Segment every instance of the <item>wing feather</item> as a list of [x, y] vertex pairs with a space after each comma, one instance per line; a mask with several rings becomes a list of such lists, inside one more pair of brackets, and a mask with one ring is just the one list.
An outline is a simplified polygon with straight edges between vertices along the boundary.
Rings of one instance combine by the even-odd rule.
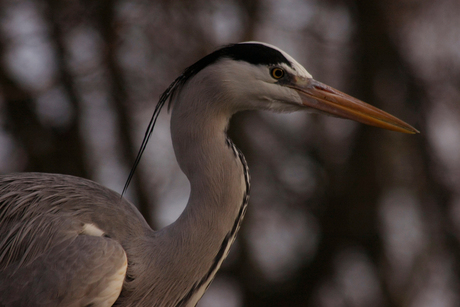
[[[126, 253], [118, 242], [109, 238], [84, 235], [79, 235], [73, 240], [56, 245], [45, 254], [41, 255], [28, 265], [16, 267], [12, 265], [2, 272], [0, 279], [0, 306], [6, 306], [93, 306], [111, 306], [117, 299], [121, 291], [127, 268], [127, 262]], [[16, 280], [13, 284], [8, 280]]]
[[121, 198], [119, 194], [88, 180], [76, 177], [54, 174], [23, 173], [0, 176], [0, 306], [111, 306], [120, 294], [127, 269], [127, 258], [124, 246], [151, 229], [132, 204]]

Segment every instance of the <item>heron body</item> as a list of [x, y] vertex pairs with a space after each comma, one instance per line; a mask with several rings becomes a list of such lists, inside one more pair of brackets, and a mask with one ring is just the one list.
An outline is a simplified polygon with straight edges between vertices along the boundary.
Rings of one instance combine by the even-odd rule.
[[178, 163], [190, 182], [191, 193], [185, 210], [174, 223], [158, 231], [152, 230], [136, 208], [117, 193], [89, 180], [65, 175], [36, 173], [25, 173], [0, 176], [0, 306], [175, 306], [194, 307], [210, 284], [234, 241], [247, 207], [249, 191], [249, 175], [244, 157], [227, 137], [226, 130], [231, 116], [238, 111], [256, 109], [287, 112], [309, 109], [401, 132], [416, 133], [414, 128], [386, 113], [314, 80], [306, 70], [286, 53], [273, 46], [254, 42], [226, 46], [210, 54], [188, 68], [177, 78], [160, 99], [160, 108], [169, 99], [172, 107], [171, 132], [174, 150]]

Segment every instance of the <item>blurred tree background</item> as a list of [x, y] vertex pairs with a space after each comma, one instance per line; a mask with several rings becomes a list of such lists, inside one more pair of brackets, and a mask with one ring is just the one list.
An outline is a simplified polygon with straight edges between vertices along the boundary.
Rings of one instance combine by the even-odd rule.
[[[92, 179], [117, 191], [121, 191], [158, 97], [183, 69], [206, 54], [227, 43], [250, 40], [264, 41], [278, 46], [293, 56], [317, 79], [398, 116], [422, 131], [419, 135], [404, 135], [333, 118], [304, 113], [287, 115], [252, 112], [241, 113], [233, 118], [229, 133], [247, 157], [252, 179], [250, 207], [237, 241], [212, 285], [200, 303], [199, 307], [280, 306], [438, 306], [460, 306], [460, 4], [459, 0], [216, 0], [158, 1], [136, 0], [0, 0], [0, 173], [32, 171], [64, 173]], [[146, 153], [126, 197], [138, 206], [151, 225], [158, 230], [176, 219], [183, 209], [189, 194], [188, 183], [176, 164], [169, 139], [169, 113], [163, 111]]]

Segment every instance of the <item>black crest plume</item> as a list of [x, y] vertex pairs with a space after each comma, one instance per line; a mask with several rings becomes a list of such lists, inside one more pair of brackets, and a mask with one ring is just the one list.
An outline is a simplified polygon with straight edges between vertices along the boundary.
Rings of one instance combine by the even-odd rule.
[[183, 83], [181, 80], [183, 75], [179, 76], [166, 90], [160, 97], [159, 101], [156, 106], [152, 116], [147, 127], [145, 134], [138, 152], [125, 184], [121, 195], [123, 196], [127, 189], [134, 175], [136, 169], [139, 163], [144, 152], [150, 137], [152, 133], [159, 115], [165, 103], [171, 95], [178, 84]]
[[206, 57], [189, 67], [177, 78], [173, 81], [161, 96], [156, 106], [147, 128], [139, 150], [132, 167], [124, 187], [121, 195], [123, 196], [129, 185], [134, 175], [136, 169], [146, 148], [147, 144], [156, 124], [159, 115], [163, 107], [167, 100], [171, 98], [177, 89], [181, 87], [186, 81], [205, 67], [205, 66], [199, 68], [197, 64], [201, 61], [206, 58]]

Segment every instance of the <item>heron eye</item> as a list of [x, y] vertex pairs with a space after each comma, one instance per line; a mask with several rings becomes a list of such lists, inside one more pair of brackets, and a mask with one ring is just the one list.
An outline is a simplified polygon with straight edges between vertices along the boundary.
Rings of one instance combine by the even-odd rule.
[[276, 67], [271, 69], [271, 76], [276, 79], [279, 79], [283, 77], [285, 73], [283, 69]]

